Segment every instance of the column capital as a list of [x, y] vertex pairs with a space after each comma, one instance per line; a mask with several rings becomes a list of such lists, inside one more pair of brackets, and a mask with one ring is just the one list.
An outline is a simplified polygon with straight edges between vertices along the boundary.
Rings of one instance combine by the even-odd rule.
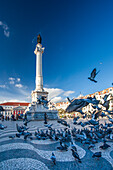
[[36, 48], [34, 52], [37, 56], [38, 51], [39, 52], [43, 53], [45, 48], [44, 46], [42, 49], [42, 46], [39, 42], [36, 46]]

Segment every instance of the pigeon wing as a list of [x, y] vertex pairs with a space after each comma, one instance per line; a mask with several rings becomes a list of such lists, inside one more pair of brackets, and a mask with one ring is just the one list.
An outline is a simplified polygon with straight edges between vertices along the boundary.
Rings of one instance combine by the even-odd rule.
[[91, 78], [95, 78], [96, 74], [96, 69], [95, 67], [91, 73]]

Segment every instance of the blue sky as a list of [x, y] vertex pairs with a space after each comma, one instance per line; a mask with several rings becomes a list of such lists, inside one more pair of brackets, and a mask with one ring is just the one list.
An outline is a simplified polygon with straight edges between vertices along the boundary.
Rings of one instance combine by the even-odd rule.
[[[45, 51], [43, 55], [43, 76], [44, 86], [50, 93], [49, 98], [53, 99], [53, 101], [58, 101], [63, 100], [68, 96], [71, 98], [76, 97], [81, 93], [85, 95], [99, 91], [112, 86], [113, 78], [113, 6], [113, 0], [61, 0], [31, 0], [22, 0], [24, 1], [16, 0], [0, 0], [0, 66], [0, 102], [7, 101], [31, 101], [31, 91], [35, 89], [35, 62], [36, 58], [34, 52], [37, 41], [36, 40], [37, 35], [40, 33], [42, 37], [42, 44], [45, 48]], [[97, 68], [100, 71], [96, 78], [97, 83], [91, 82], [88, 78], [93, 68]]]

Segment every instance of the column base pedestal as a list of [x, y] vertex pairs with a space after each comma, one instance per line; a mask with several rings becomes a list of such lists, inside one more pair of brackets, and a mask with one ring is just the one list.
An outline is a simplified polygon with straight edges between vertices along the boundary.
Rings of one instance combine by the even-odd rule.
[[52, 112], [54, 111], [48, 110], [48, 112], [31, 112], [27, 112], [27, 119], [30, 120], [44, 120], [45, 121], [44, 117], [45, 113], [47, 114], [47, 120], [54, 120], [58, 119], [58, 112], [56, 111]]
[[44, 116], [46, 112], [47, 118], [49, 120], [53, 120], [58, 119], [58, 111], [56, 110], [51, 110], [47, 107], [44, 106], [44, 105], [36, 103], [35, 104], [33, 103], [29, 105], [25, 112], [27, 115], [27, 119], [30, 120], [46, 120], [44, 119], [45, 117]]

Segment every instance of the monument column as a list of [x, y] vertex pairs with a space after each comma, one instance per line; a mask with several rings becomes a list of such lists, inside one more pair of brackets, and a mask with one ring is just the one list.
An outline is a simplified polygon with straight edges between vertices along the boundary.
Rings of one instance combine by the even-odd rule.
[[46, 91], [44, 91], [43, 87], [43, 83], [42, 66], [42, 55], [44, 51], [44, 46], [42, 49], [41, 41], [41, 37], [39, 34], [37, 38], [37, 43], [36, 48], [34, 52], [36, 55], [36, 87], [34, 91], [33, 90], [31, 94], [32, 98], [32, 102], [29, 105], [25, 111], [26, 114], [27, 112], [27, 116], [28, 120], [44, 120], [44, 118], [45, 112], [47, 115], [49, 120], [50, 119], [56, 119], [58, 118], [57, 111], [58, 110], [50, 110], [48, 106], [48, 92]]
[[36, 48], [34, 52], [36, 55], [36, 91], [44, 91], [43, 86], [43, 82], [42, 67], [42, 53], [43, 53], [45, 48], [44, 47], [42, 48], [41, 42], [41, 38], [40, 33], [37, 38], [37, 41], [38, 45], [37, 43]]

